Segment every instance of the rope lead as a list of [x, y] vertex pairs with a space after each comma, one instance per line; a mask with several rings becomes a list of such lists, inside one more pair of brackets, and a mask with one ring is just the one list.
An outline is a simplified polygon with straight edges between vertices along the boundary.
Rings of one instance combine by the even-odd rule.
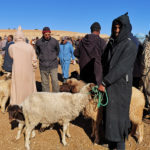
[[[105, 93], [104, 93], [103, 93], [98, 90], [98, 86], [94, 86], [93, 88], [92, 86], [92, 90], [91, 93], [94, 94], [94, 100], [98, 99], [98, 102], [97, 107], [99, 108], [100, 106], [104, 106], [103, 107], [107, 105], [108, 103], [108, 97], [106, 89], [105, 88]], [[104, 95], [105, 94], [106, 98], [106, 103], [104, 104], [102, 103]]]

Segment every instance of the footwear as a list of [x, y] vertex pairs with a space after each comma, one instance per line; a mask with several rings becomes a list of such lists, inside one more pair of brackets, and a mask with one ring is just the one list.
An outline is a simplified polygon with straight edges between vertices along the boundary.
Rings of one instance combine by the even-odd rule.
[[102, 147], [109, 148], [109, 145], [107, 144], [100, 144]]
[[101, 139], [100, 141], [100, 145], [104, 147], [109, 148], [108, 140], [104, 139]]

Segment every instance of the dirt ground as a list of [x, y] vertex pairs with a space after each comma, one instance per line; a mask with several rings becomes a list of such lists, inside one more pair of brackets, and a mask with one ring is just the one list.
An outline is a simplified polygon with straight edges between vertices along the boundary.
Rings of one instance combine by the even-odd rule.
[[[107, 148], [105, 148], [99, 145], [93, 145], [92, 140], [90, 137], [91, 131], [91, 121], [83, 118], [84, 117], [80, 116], [75, 121], [71, 122], [70, 127], [70, 133], [72, 137], [70, 138], [66, 138], [68, 145], [64, 147], [61, 142], [61, 137], [60, 135], [61, 131], [59, 125], [55, 125], [53, 129], [52, 130], [48, 129], [41, 133], [37, 130], [36, 129], [36, 134], [35, 138], [31, 139], [31, 150], [107, 150]], [[17, 141], [16, 142], [15, 137], [17, 133], [17, 128], [11, 129], [11, 125], [9, 122], [8, 117], [8, 113], [2, 114], [0, 111], [0, 150], [25, 150], [24, 145], [24, 133], [22, 133], [21, 139]], [[133, 137], [129, 136], [129, 138], [127, 142], [126, 143], [126, 149], [129, 150], [150, 150], [150, 119], [148, 118], [149, 119], [144, 119], [144, 139], [142, 143], [140, 144], [136, 143], [135, 139]], [[37, 86], [39, 91], [41, 90], [40, 77], [39, 70], [37, 70], [36, 75]], [[79, 70], [78, 64], [74, 65], [71, 64], [70, 68], [70, 72], [74, 71], [75, 70]], [[59, 65], [59, 73], [58, 76], [60, 81], [61, 79], [61, 70]], [[61, 85], [62, 83], [63, 82], [59, 81]]]

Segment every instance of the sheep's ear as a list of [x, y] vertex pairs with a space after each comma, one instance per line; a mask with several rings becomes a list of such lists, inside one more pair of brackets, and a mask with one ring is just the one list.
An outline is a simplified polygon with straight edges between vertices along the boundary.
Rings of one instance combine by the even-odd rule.
[[94, 87], [96, 85], [94, 83], [90, 83], [90, 88]]

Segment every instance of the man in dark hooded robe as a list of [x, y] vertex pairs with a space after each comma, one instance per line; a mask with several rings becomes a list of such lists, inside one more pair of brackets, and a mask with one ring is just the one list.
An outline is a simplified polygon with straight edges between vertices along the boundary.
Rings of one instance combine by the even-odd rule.
[[100, 24], [98, 22], [94, 22], [91, 26], [91, 34], [87, 34], [80, 42], [78, 47], [77, 48], [74, 52], [74, 55], [79, 59], [80, 73], [80, 79], [87, 83], [95, 83], [96, 85], [100, 85], [102, 81], [102, 71], [101, 56], [106, 45], [106, 42], [99, 36], [101, 28]]
[[104, 52], [102, 57], [103, 71], [104, 75], [102, 83], [99, 87], [100, 91], [104, 92], [106, 87], [106, 89], [108, 94], [108, 97], [109, 101], [107, 107], [106, 105], [105, 124], [105, 137], [109, 142], [109, 148], [112, 149], [117, 148], [117, 150], [125, 150], [125, 138], [128, 137], [128, 129], [130, 128], [129, 111], [132, 89], [132, 75], [134, 64], [136, 57], [137, 53], [137, 49], [135, 44], [131, 39], [130, 37], [132, 28], [130, 22], [128, 15], [126, 14], [119, 17], [115, 19], [112, 23], [112, 33], [110, 39]]

